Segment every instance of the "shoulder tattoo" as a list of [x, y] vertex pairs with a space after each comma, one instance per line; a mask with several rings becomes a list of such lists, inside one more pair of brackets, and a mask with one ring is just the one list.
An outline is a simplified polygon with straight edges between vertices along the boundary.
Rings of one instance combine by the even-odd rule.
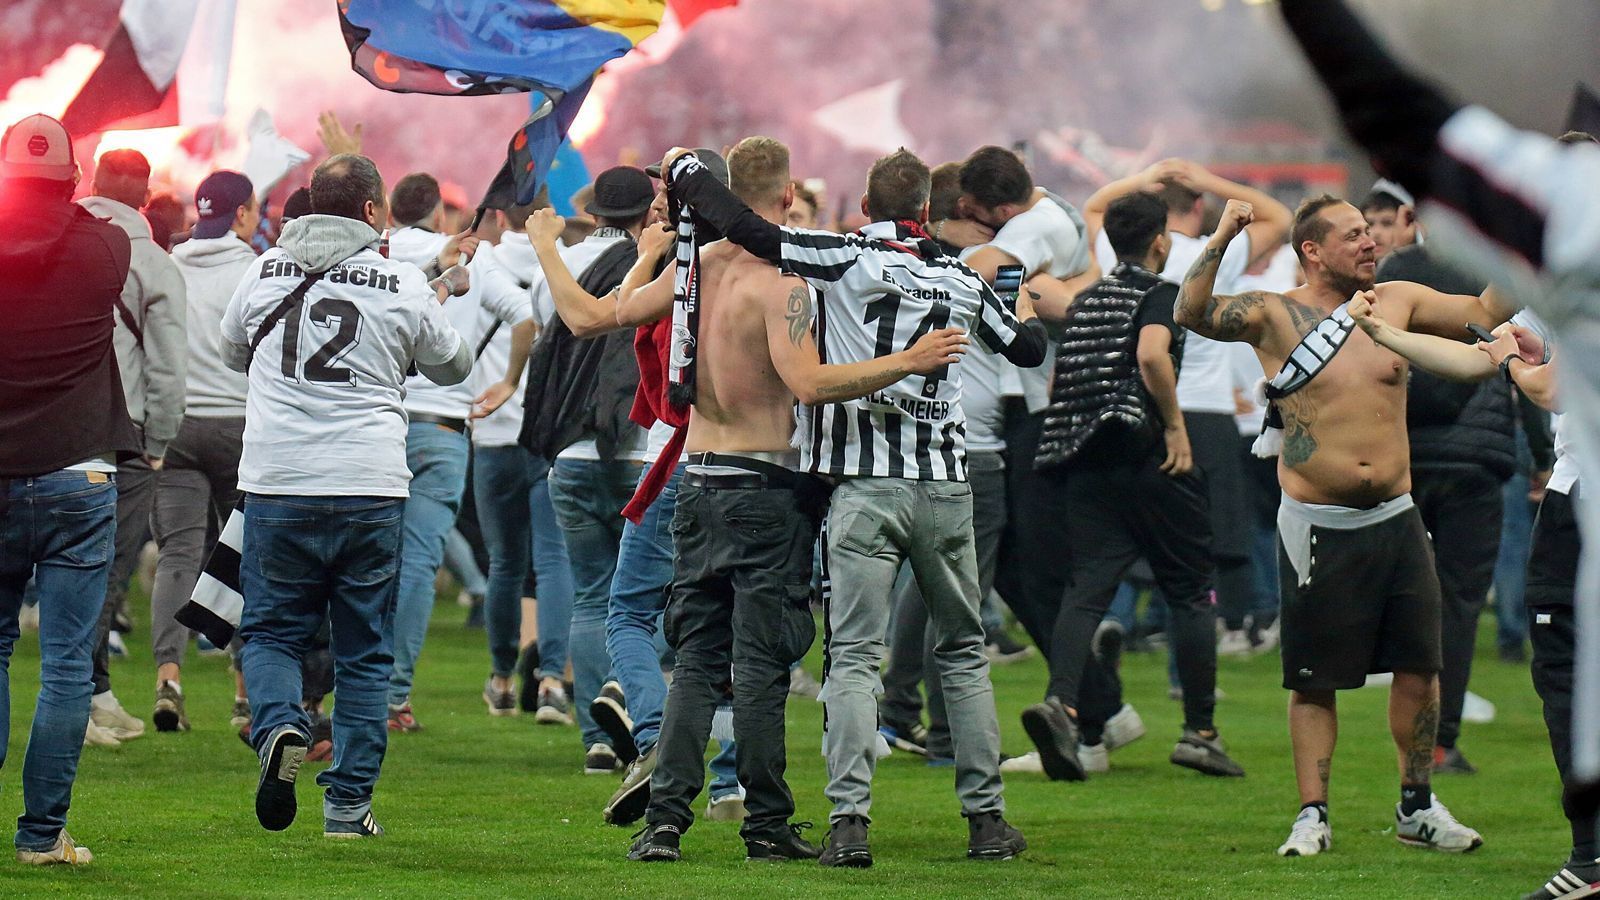
[[797, 347], [801, 345], [810, 327], [813, 316], [813, 306], [808, 288], [801, 284], [792, 289], [787, 299], [785, 315], [788, 325], [788, 336], [792, 344]]

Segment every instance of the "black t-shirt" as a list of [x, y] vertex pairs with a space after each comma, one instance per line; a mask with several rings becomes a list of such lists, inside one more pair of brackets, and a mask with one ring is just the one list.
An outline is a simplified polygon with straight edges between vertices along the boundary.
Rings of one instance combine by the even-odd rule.
[[[1070, 465], [1085, 467], [1103, 467], [1141, 462], [1149, 455], [1166, 452], [1162, 435], [1164, 424], [1157, 408], [1141, 380], [1140, 389], [1144, 392], [1147, 414], [1144, 427], [1134, 430], [1115, 420], [1102, 423], [1095, 433], [1073, 457]], [[1131, 355], [1136, 354], [1139, 334], [1148, 326], [1164, 326], [1171, 335], [1170, 353], [1176, 373], [1181, 367], [1184, 331], [1173, 320], [1173, 311], [1178, 291], [1178, 285], [1163, 280], [1143, 297], [1134, 324], [1133, 341], [1126, 351]]]

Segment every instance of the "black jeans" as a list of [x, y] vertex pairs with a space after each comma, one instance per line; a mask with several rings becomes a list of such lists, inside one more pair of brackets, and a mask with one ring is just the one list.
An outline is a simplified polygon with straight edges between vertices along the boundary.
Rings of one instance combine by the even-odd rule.
[[1077, 707], [1094, 632], [1103, 618], [1127, 569], [1141, 556], [1147, 560], [1169, 609], [1168, 632], [1182, 687], [1186, 727], [1197, 730], [1212, 729], [1216, 672], [1215, 614], [1212, 585], [1213, 571], [1205, 478], [1197, 472], [1174, 478], [1160, 471], [1161, 458], [1151, 456], [1141, 461], [1102, 467], [1062, 467], [1042, 474], [1037, 483], [1048, 513], [1042, 520], [1054, 550], [1038, 561], [1064, 579], [1049, 649], [1050, 693], [1068, 707]]
[[[902, 572], [902, 582], [896, 591], [888, 670], [883, 678], [884, 693], [879, 707], [885, 724], [904, 725], [920, 720], [923, 703], [917, 686], [924, 683], [929, 720], [928, 751], [932, 757], [953, 758], [953, 751], [940, 678], [926, 678], [926, 673], [937, 671], [932, 657], [936, 639], [917, 581]], [[974, 540], [977, 558], [980, 604], [994, 584], [1001, 539], [1007, 516], [1005, 463], [998, 453], [972, 452], [968, 456], [968, 480], [972, 489]]]
[[1441, 589], [1441, 643], [1443, 666], [1440, 675], [1440, 719], [1437, 742], [1441, 747], [1454, 747], [1461, 731], [1461, 714], [1471, 672], [1478, 623], [1485, 605], [1499, 550], [1503, 507], [1502, 480], [1483, 468], [1466, 469], [1414, 469], [1412, 495], [1433, 543], [1436, 569]]
[[677, 654], [659, 739], [647, 821], [687, 829], [694, 819], [690, 805], [703, 787], [706, 749], [714, 711], [723, 698], [731, 666], [738, 780], [746, 791], [747, 816], [740, 832], [746, 839], [766, 839], [783, 834], [795, 807], [785, 779], [785, 709], [792, 663], [803, 657], [815, 638], [815, 624], [810, 611], [812, 565], [822, 505], [811, 489], [724, 489], [696, 486], [687, 475], [679, 490], [672, 528], [676, 555], [672, 592], [664, 614], [664, 637]]

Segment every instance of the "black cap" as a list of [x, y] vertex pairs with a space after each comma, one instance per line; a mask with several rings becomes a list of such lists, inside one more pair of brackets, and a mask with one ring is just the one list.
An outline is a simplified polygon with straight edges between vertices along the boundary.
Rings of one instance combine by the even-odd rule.
[[226, 235], [232, 227], [237, 209], [249, 203], [253, 193], [253, 187], [249, 178], [235, 171], [219, 170], [207, 176], [196, 189], [195, 201], [198, 218], [191, 235], [197, 239], [214, 239]]
[[[722, 185], [726, 187], [730, 185], [730, 177], [729, 168], [723, 157], [714, 150], [707, 148], [697, 148], [692, 151], [693, 155], [704, 165]], [[650, 177], [660, 179], [662, 176], [660, 163], [649, 166], [644, 170]]]
[[593, 216], [614, 219], [627, 219], [641, 215], [648, 210], [654, 199], [656, 191], [648, 175], [640, 168], [629, 166], [618, 166], [604, 171], [594, 180], [594, 197], [585, 207], [585, 211]]
[[304, 216], [312, 213], [308, 187], [300, 187], [290, 194], [285, 200], [281, 216], [283, 223]]

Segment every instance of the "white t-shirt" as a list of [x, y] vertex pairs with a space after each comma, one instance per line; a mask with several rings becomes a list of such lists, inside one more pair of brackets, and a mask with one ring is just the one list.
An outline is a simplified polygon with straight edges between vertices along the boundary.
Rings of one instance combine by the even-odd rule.
[[[1253, 436], [1260, 434], [1265, 414], [1265, 406], [1257, 402], [1257, 385], [1266, 378], [1254, 351], [1249, 345], [1235, 342], [1225, 344], [1233, 365], [1234, 387], [1241, 391], [1252, 407], [1250, 412], [1241, 414], [1235, 411], [1236, 423], [1242, 435]], [[1265, 291], [1282, 294], [1298, 286], [1298, 262], [1292, 246], [1284, 244], [1273, 256], [1261, 274], [1243, 274], [1234, 280], [1234, 292]]]
[[[481, 245], [469, 264], [470, 289], [464, 296], [447, 298], [442, 309], [453, 327], [474, 351], [489, 322], [498, 319], [510, 327], [533, 316], [529, 293], [521, 288], [494, 262], [493, 245]], [[458, 385], [442, 386], [435, 384], [419, 374], [407, 379], [404, 406], [408, 412], [463, 419], [469, 415], [476, 394], [473, 389], [478, 367], [475, 363], [473, 376]], [[394, 232], [390, 240], [390, 258], [421, 267], [439, 254], [449, 236], [407, 226]], [[489, 376], [491, 381], [504, 376], [503, 364]]]
[[[1232, 390], [1233, 378], [1231, 354], [1223, 344], [1190, 331], [1185, 337], [1183, 355], [1177, 386], [1177, 397], [1181, 411], [1187, 412], [1232, 414], [1234, 410]], [[1214, 292], [1219, 295], [1232, 295], [1240, 290], [1237, 281], [1246, 271], [1252, 254], [1248, 234], [1242, 231], [1229, 244], [1220, 263], [1214, 284]], [[1210, 239], [1209, 235], [1196, 238], [1174, 231], [1168, 233], [1172, 243], [1171, 253], [1160, 276], [1179, 285]], [[1097, 259], [1105, 263], [1116, 258], [1106, 234], [1102, 230], [1096, 244]]]
[[[1555, 460], [1547, 488], [1571, 496], [1578, 479], [1579, 473], [1578, 461], [1572, 450], [1570, 438], [1562, 426], [1564, 415], [1555, 412], [1552, 416], [1552, 428]], [[1555, 351], [1554, 335], [1544, 321], [1533, 310], [1524, 309], [1515, 315], [1512, 321], [1537, 333], [1551, 352]]]
[[[1068, 202], [1047, 191], [1045, 197], [1007, 222], [999, 231], [990, 245], [1012, 256], [1024, 267], [1025, 278], [1044, 272], [1055, 278], [1067, 278], [1078, 274], [1088, 267], [1089, 257], [1081, 217]], [[1024, 369], [1000, 359], [997, 371], [1001, 379], [996, 403], [1003, 396], [1024, 396], [1029, 411], [1036, 412], [1048, 405], [1050, 377], [1055, 365], [1055, 342], [1049, 341], [1045, 359], [1038, 367]], [[973, 447], [971, 425], [969, 421], [968, 446]], [[999, 449], [1005, 448], [1002, 440]]]
[[[543, 273], [536, 256], [524, 233], [507, 231], [494, 249], [493, 259], [519, 287], [526, 283], [531, 305], [533, 289], [543, 281]], [[474, 445], [489, 447], [511, 446], [517, 444], [523, 417], [524, 390], [519, 389], [494, 414], [471, 422], [471, 434]], [[502, 324], [495, 332], [476, 362], [470, 382], [475, 397], [503, 376], [510, 357], [511, 329]], [[492, 313], [483, 309], [480, 313], [480, 334], [486, 334], [496, 320]], [[541, 328], [546, 326], [553, 311], [533, 308], [533, 316]]]
[[[625, 237], [611, 229], [599, 229], [577, 244], [559, 248], [558, 254], [574, 278], [579, 279], [607, 248]], [[629, 426], [628, 433], [619, 440], [615, 455], [618, 460], [638, 461], [653, 460], [654, 456], [649, 454], [645, 430], [634, 426]], [[591, 438], [574, 442], [557, 454], [557, 459], [582, 460], [600, 460], [600, 455], [595, 440]], [[534, 305], [536, 309], [555, 310], [554, 301], [547, 282], [542, 280], [534, 289]]]
[[[249, 370], [245, 428], [238, 484], [241, 491], [279, 495], [407, 497], [410, 476], [405, 457], [407, 417], [402, 405], [406, 371], [413, 361], [434, 366], [450, 361], [462, 342], [417, 266], [386, 258], [366, 247], [335, 266], [309, 290], [296, 315], [285, 316], [258, 345]], [[249, 266], [220, 324], [224, 340], [247, 346], [270, 313], [305, 277], [286, 250], [274, 247]]]

